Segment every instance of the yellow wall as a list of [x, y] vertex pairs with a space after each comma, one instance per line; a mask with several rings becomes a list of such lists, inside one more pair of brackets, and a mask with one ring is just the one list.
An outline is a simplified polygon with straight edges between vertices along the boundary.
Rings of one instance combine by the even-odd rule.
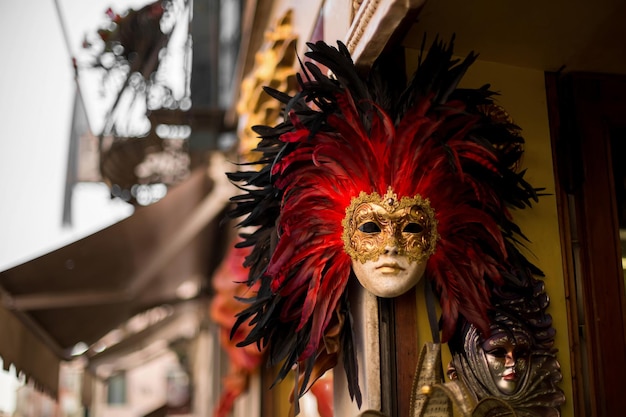
[[[521, 128], [526, 142], [525, 155], [522, 162], [522, 169], [527, 169], [526, 180], [536, 187], [544, 187], [549, 195], [540, 198], [539, 203], [532, 208], [514, 213], [515, 219], [531, 242], [528, 246], [532, 253], [527, 253], [528, 258], [544, 271], [546, 290], [551, 300], [549, 311], [553, 318], [553, 324], [557, 332], [555, 346], [559, 351], [557, 355], [563, 375], [561, 386], [567, 399], [561, 410], [563, 416], [574, 416], [573, 406], [567, 319], [564, 280], [555, 193], [554, 176], [544, 79], [544, 73], [538, 70], [517, 67], [482, 61], [477, 61], [470, 69], [464, 78], [462, 87], [479, 87], [487, 83], [491, 84], [491, 89], [500, 93], [496, 100], [502, 105]], [[419, 332], [420, 342], [431, 340], [422, 292], [418, 287], [418, 298], [420, 327]], [[407, 61], [411, 61], [416, 51], [407, 50]], [[449, 355], [444, 355], [444, 364], [449, 360]]]

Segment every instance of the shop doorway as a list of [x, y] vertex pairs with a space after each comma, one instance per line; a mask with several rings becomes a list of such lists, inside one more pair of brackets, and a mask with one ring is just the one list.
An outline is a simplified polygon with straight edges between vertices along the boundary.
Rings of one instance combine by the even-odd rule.
[[570, 342], [576, 416], [618, 416], [623, 410], [623, 386], [622, 377], [626, 372], [626, 299], [623, 264], [626, 263], [626, 144], [626, 77], [584, 73], [563, 75], [547, 74], [547, 86], [557, 178], [557, 192], [560, 203], [560, 216], [566, 270], [568, 311], [570, 319]]

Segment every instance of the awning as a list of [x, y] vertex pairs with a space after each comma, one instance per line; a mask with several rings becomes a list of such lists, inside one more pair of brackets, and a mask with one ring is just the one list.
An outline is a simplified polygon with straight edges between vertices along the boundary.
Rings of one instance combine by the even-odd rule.
[[56, 397], [59, 375], [59, 357], [28, 328], [10, 311], [0, 305], [0, 356], [6, 371], [12, 363], [18, 372], [33, 378], [35, 386], [51, 395]]
[[[169, 191], [165, 198], [150, 206], [137, 208], [132, 216], [97, 233], [45, 255], [0, 273], [0, 288], [3, 306], [0, 310], [0, 353], [6, 366], [11, 363], [53, 393], [57, 392], [59, 360], [68, 360], [72, 349], [79, 341], [90, 345], [136, 314], [155, 306], [177, 301], [175, 296], [177, 288], [186, 281], [196, 282], [201, 288], [211, 288], [207, 284], [211, 272], [218, 263], [225, 249], [216, 243], [220, 240], [219, 224], [233, 187], [225, 180], [223, 158], [211, 164], [213, 175], [209, 176], [206, 168], [195, 171], [187, 180]], [[221, 237], [221, 242], [229, 241]]]

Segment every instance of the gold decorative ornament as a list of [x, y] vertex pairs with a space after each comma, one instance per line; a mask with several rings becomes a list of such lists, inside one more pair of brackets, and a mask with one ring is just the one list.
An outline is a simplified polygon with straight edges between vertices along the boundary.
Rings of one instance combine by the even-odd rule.
[[400, 200], [390, 186], [385, 195], [381, 197], [377, 192], [369, 194], [362, 192], [351, 200], [351, 204], [346, 209], [346, 214], [342, 222], [344, 249], [352, 259], [357, 260], [362, 263], [377, 260], [379, 256], [385, 252], [387, 247], [394, 247], [400, 256], [406, 256], [410, 262], [423, 262], [434, 253], [438, 237], [435, 213], [431, 207], [428, 199], [424, 199], [419, 195], [412, 197], [403, 196]]
[[240, 95], [236, 108], [239, 119], [238, 135], [239, 139], [239, 152], [243, 161], [256, 161], [260, 155], [253, 151], [258, 141], [258, 136], [251, 128], [256, 125], [271, 125], [279, 122], [281, 114], [280, 104], [263, 91], [263, 86], [271, 86], [282, 91], [289, 92], [296, 91], [297, 87], [295, 63], [297, 63], [296, 48], [298, 37], [293, 29], [293, 11], [289, 8], [278, 20], [274, 26], [265, 33], [265, 42], [262, 48], [255, 54], [255, 64], [252, 72], [242, 79]]

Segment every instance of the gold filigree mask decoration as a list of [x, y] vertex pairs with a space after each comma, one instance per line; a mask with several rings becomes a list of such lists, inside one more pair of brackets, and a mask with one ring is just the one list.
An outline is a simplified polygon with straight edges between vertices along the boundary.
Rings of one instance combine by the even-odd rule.
[[423, 275], [427, 259], [434, 253], [438, 236], [434, 211], [430, 206], [429, 200], [419, 196], [398, 198], [390, 186], [382, 198], [377, 192], [369, 194], [362, 192], [350, 202], [343, 221], [343, 239], [345, 252], [352, 258], [352, 266], [357, 278], [366, 289], [378, 296], [385, 297], [394, 297], [402, 294], [415, 285]]

